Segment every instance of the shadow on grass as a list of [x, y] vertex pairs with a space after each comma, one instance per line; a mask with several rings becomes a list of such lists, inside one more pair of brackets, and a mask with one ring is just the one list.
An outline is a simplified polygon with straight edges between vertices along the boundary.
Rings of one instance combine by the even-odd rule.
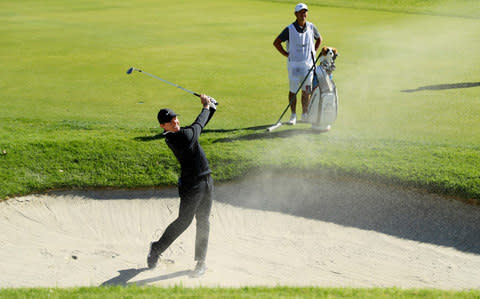
[[209, 129], [205, 129], [204, 132], [209, 133], [225, 133], [242, 131], [246, 130], [247, 131], [254, 131], [265, 130], [271, 125], [262, 125], [260, 126], [255, 126], [243, 128], [227, 129], [212, 129], [214, 130]]
[[[213, 142], [230, 142], [240, 140], [268, 139], [283, 137], [281, 138], [289, 137], [293, 135], [304, 134], [308, 134], [313, 132], [299, 129], [291, 130], [287, 131], [269, 132], [265, 131], [272, 125], [263, 125], [259, 126], [255, 126], [243, 128], [225, 129], [206, 129], [202, 132], [206, 134], [213, 133], [233, 133], [243, 131], [257, 131], [257, 133], [230, 138], [225, 138], [219, 139]], [[164, 133], [160, 133], [152, 136], [143, 136], [135, 137], [134, 140], [142, 142], [146, 142], [158, 140], [165, 138], [163, 134]]]
[[302, 135], [317, 135], [322, 132], [316, 132], [306, 128], [303, 129], [295, 129], [285, 130], [273, 132], [265, 132], [267, 131], [257, 133], [239, 136], [233, 137], [221, 138], [214, 141], [213, 143], [231, 142], [245, 140], [254, 140], [267, 139], [284, 138], [288, 138], [293, 136]]
[[442, 84], [425, 86], [419, 87], [415, 89], [411, 89], [401, 90], [403, 92], [416, 92], [424, 90], [445, 90], [449, 89], [468, 88], [476, 87], [480, 86], [480, 82], [466, 82], [462, 83], [444, 84]]

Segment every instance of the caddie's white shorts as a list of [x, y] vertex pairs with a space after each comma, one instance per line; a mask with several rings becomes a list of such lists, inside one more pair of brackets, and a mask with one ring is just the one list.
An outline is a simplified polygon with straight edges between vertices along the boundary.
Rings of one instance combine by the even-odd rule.
[[[289, 88], [291, 93], [296, 93], [300, 85], [305, 78], [307, 74], [311, 67], [312, 66], [304, 62], [287, 62], [288, 66]], [[302, 90], [305, 91], [307, 90], [307, 86], [311, 87], [313, 78], [313, 71], [309, 73], [307, 78], [302, 86]]]

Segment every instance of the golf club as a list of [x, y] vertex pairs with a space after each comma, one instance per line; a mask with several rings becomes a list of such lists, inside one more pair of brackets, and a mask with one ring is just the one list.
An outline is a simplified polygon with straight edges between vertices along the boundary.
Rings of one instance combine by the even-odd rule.
[[[314, 59], [314, 55], [313, 52], [311, 52], [313, 63], [312, 67], [309, 70], [307, 74], [299, 86], [296, 92], [295, 91], [295, 96], [296, 96], [302, 87], [304, 83], [308, 77], [311, 71], [315, 69], [317, 62], [320, 57], [320, 53], [316, 59]], [[278, 120], [274, 125], [267, 128], [267, 131], [270, 132], [276, 129], [282, 125], [282, 124], [281, 120], [286, 112], [293, 102], [293, 100], [291, 100], [281, 115]]]
[[[143, 73], [151, 77], [176, 87], [185, 91], [189, 93], [198, 97], [200, 97], [200, 94], [187, 89], [174, 83], [168, 81], [159, 77], [144, 71], [140, 69], [134, 67], [130, 67], [126, 72], [127, 75], [130, 75], [133, 71], [137, 71], [138, 72]], [[210, 97], [209, 97], [212, 104], [216, 106], [219, 104], [214, 98]]]

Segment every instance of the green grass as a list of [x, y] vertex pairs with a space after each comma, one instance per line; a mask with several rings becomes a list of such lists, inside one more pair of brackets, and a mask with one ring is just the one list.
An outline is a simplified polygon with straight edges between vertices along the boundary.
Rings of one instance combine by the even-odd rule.
[[59, 298], [100, 298], [104, 299], [113, 298], [204, 298], [212, 299], [217, 298], [235, 298], [239, 299], [260, 298], [295, 298], [299, 299], [304, 298], [312, 299], [317, 298], [327, 298], [331, 299], [338, 298], [370, 298], [381, 299], [393, 298], [397, 299], [406, 298], [434, 298], [438, 299], [445, 298], [479, 298], [480, 291], [450, 291], [428, 290], [404, 290], [395, 288], [381, 289], [377, 288], [369, 289], [320, 288], [274, 287], [276, 288], [248, 287], [236, 289], [223, 288], [219, 289], [209, 288], [191, 288], [175, 287], [165, 288], [129, 286], [129, 287], [76, 288], [64, 289], [53, 288], [31, 289], [6, 289], [1, 292], [6, 298], [50, 298], [54, 299]]
[[[201, 142], [207, 153], [217, 181], [228, 181], [258, 169], [277, 168], [361, 177], [366, 179], [419, 188], [476, 202], [480, 201], [480, 34], [479, 1], [413, 1], [341, 1], [309, 1], [309, 20], [316, 24], [323, 36], [325, 45], [335, 46], [340, 52], [334, 77], [339, 91], [340, 113], [332, 131], [326, 134], [313, 134], [306, 125], [282, 128], [272, 133], [265, 133], [265, 127], [275, 122], [287, 104], [287, 82], [285, 60], [272, 46], [273, 39], [293, 18], [294, 1], [162, 1], [144, 0], [130, 1], [56, 0], [34, 1], [23, 0], [0, 2], [0, 66], [0, 198], [60, 188], [126, 187], [130, 188], [174, 185], [179, 166], [163, 141], [155, 117], [159, 108], [166, 106], [180, 112], [182, 124], [189, 124], [200, 110], [199, 99], [141, 74], [125, 75], [127, 67], [135, 66], [195, 91], [208, 93], [220, 101], [219, 111], [202, 136]], [[111, 288], [37, 289], [2, 289], [1, 298], [145, 298], [154, 296], [173, 298], [390, 298], [480, 298], [480, 293], [427, 290], [284, 288], [205, 289], [115, 287]]]
[[[464, 0], [460, 1], [452, 0], [360, 0], [356, 1], [346, 0], [313, 0], [306, 2], [309, 5], [332, 7], [337, 7], [379, 11], [400, 12], [412, 14], [434, 15], [466, 18], [480, 18], [480, 6], [476, 0]], [[296, 3], [295, 1], [287, 0], [265, 0], [283, 3]]]
[[[165, 1], [80, 1], [72, 3], [51, 0], [40, 3], [33, 1], [5, 1], [1, 3], [0, 56], [2, 67], [0, 75], [0, 181], [0, 198], [57, 188], [124, 187], [174, 185], [178, 166], [161, 139], [155, 115], [159, 108], [168, 106], [180, 112], [183, 125], [192, 121], [199, 110], [198, 98], [141, 74], [125, 75], [126, 69], [133, 65], [193, 90], [211, 94], [221, 102], [218, 113], [201, 139], [213, 167], [216, 180], [230, 180], [256, 169], [273, 168], [303, 169], [349, 175], [427, 189], [431, 191], [477, 201], [480, 197], [480, 134], [479, 39], [480, 20], [468, 14], [479, 11], [477, 1], [367, 1], [311, 2], [309, 20], [315, 23], [324, 37], [324, 44], [337, 47], [340, 53], [335, 79], [339, 90], [340, 115], [331, 132], [321, 135], [311, 134], [305, 125], [294, 128], [282, 128], [272, 134], [264, 132], [265, 126], [274, 123], [285, 107], [287, 86], [285, 61], [272, 46], [273, 39], [293, 18], [293, 1], [267, 1], [221, 2], [216, 0], [172, 3]], [[450, 16], [434, 13], [442, 10], [448, 9]], [[472, 88], [459, 88], [465, 83], [474, 83]]]

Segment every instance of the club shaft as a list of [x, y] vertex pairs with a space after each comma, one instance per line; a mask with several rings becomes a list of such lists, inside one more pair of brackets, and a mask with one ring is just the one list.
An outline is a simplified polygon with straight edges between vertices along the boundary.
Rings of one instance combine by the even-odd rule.
[[[136, 67], [132, 67], [127, 70], [127, 75], [131, 74], [133, 71], [137, 71], [141, 73], [143, 73], [153, 78], [161, 81], [168, 84], [178, 88], [187, 92], [195, 96], [200, 97], [201, 97], [201, 94], [194, 92], [185, 88], [181, 86], [161, 78], [157, 76], [144, 71], [140, 69], [134, 68]], [[211, 104], [216, 107], [219, 103], [214, 99], [215, 98], [209, 97]]]
[[168, 81], [159, 77], [144, 71], [140, 70], [138, 70], [138, 71], [143, 73], [154, 78], [159, 80], [165, 83], [169, 84], [185, 91], [198, 97], [200, 97], [200, 94], [197, 93], [187, 89], [174, 83]]

